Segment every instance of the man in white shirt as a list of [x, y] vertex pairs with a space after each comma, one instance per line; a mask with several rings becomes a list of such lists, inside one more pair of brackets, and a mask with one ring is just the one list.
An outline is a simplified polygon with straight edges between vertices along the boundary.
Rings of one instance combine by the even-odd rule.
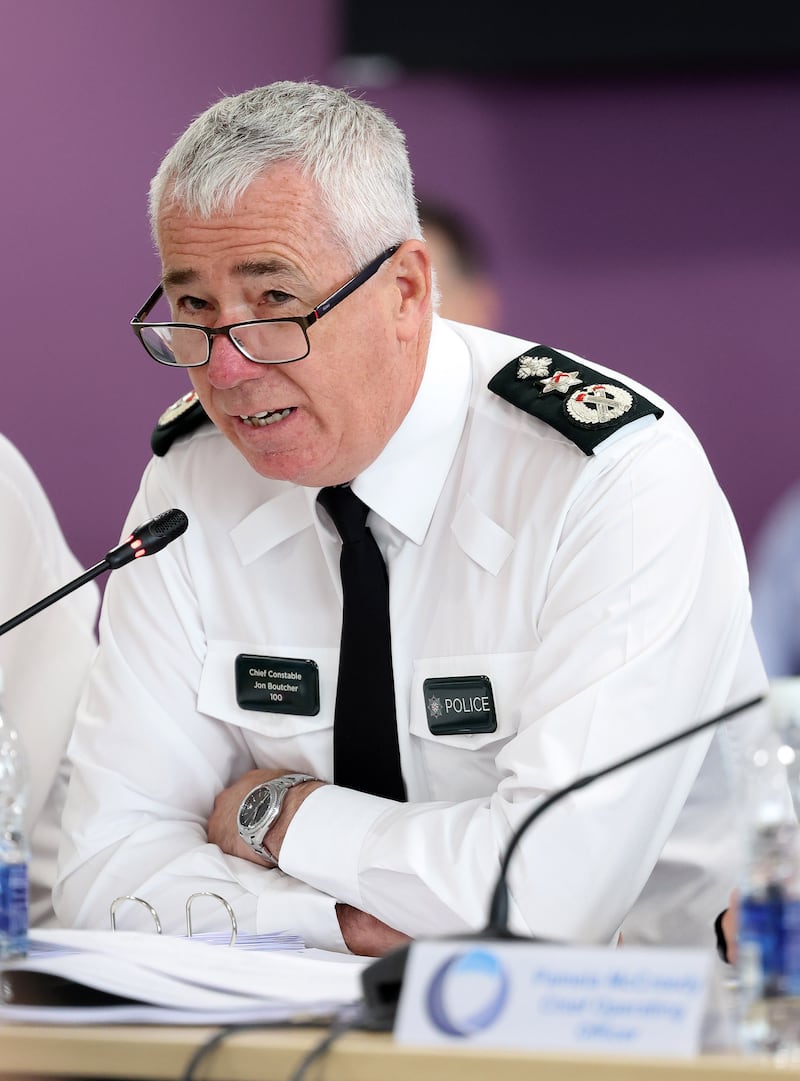
[[[100, 593], [92, 582], [0, 636], [0, 666], [3, 676], [2, 710], [17, 731], [24, 749], [28, 776], [25, 824], [31, 851], [29, 913], [31, 926], [52, 926], [55, 922], [51, 898], [60, 832], [60, 819], [67, 787], [66, 745], [72, 730], [76, 705], [96, 645], [95, 628]], [[16, 447], [0, 435], [0, 622], [5, 622], [77, 577], [82, 570], [68, 547], [52, 507], [37, 477]]]
[[[162, 282], [134, 319], [134, 329], [154, 360], [188, 368], [194, 392], [166, 415], [129, 519], [130, 525], [172, 505], [186, 510], [187, 533], [137, 574], [110, 581], [101, 620], [101, 645], [70, 749], [74, 765], [55, 902], [63, 920], [79, 926], [106, 926], [112, 898], [133, 893], [155, 906], [166, 930], [181, 931], [186, 895], [204, 889], [223, 895], [249, 930], [296, 929], [310, 945], [377, 955], [412, 938], [481, 928], [502, 855], [518, 823], [552, 790], [764, 691], [764, 674], [752, 635], [745, 554], [729, 508], [696, 437], [673, 409], [645, 388], [562, 350], [443, 320], [433, 312], [429, 255], [420, 229], [403, 135], [383, 113], [342, 91], [310, 84], [279, 83], [222, 101], [195, 120], [165, 158], [151, 187], [151, 217], [162, 260]], [[669, 941], [713, 941], [713, 923], [735, 880], [738, 852], [735, 825], [740, 744], [752, 717], [747, 714], [614, 775], [553, 808], [524, 839], [511, 866], [511, 924], [518, 932], [575, 942], [609, 942], [640, 903], [641, 926]], [[360, 497], [389, 574], [396, 741], [406, 799], [375, 795], [373, 760], [365, 753], [358, 783], [335, 783], [334, 722], [342, 622], [339, 536], [317, 493], [343, 484]], [[355, 712], [376, 725], [387, 719], [369, 693]]]

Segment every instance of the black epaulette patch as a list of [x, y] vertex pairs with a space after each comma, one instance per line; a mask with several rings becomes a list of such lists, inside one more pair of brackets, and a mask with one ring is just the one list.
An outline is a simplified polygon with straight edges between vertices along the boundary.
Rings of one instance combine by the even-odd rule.
[[194, 391], [190, 391], [168, 407], [161, 415], [151, 434], [151, 449], [156, 456], [164, 456], [177, 438], [190, 433], [203, 424], [211, 421]]
[[531, 348], [504, 366], [489, 382], [488, 388], [501, 397], [553, 427], [572, 441], [587, 455], [591, 455], [596, 447], [614, 431], [635, 420], [651, 414], [658, 420], [663, 414], [663, 410], [640, 394], [603, 374], [548, 347], [539, 345]]

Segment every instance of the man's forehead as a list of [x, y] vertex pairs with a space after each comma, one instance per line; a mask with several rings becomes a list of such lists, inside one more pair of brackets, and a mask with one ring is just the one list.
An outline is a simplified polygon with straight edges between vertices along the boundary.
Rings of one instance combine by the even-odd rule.
[[215, 212], [207, 216], [174, 202], [165, 204], [157, 219], [156, 237], [166, 282], [181, 284], [194, 279], [199, 271], [212, 262], [232, 275], [247, 276], [309, 272], [341, 246], [318, 200], [274, 197], [265, 191], [244, 193], [231, 210]]
[[249, 212], [238, 210], [205, 217], [172, 205], [158, 217], [156, 237], [165, 283], [182, 284], [213, 268], [229, 275], [249, 277], [296, 272], [298, 267], [311, 266], [324, 250], [325, 232], [321, 227], [309, 229], [305, 218], [289, 213], [260, 213], [256, 210]]
[[[229, 277], [244, 279], [252, 279], [280, 275], [298, 276], [297, 267], [282, 258], [249, 258], [232, 262], [224, 268]], [[189, 264], [170, 267], [163, 265], [162, 282], [165, 286], [181, 286], [193, 283], [202, 277], [202, 271], [199, 267]]]

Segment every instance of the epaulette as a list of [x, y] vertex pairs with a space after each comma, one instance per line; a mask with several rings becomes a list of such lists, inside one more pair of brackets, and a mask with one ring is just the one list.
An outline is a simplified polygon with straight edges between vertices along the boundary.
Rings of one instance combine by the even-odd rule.
[[198, 398], [196, 392], [192, 390], [170, 405], [160, 416], [150, 438], [151, 448], [155, 456], [164, 456], [176, 439], [193, 431], [210, 420]]
[[616, 430], [633, 421], [649, 415], [659, 419], [664, 411], [639, 393], [580, 362], [571, 359], [551, 348], [540, 345], [531, 348], [507, 364], [491, 378], [488, 388], [512, 404], [545, 422], [571, 440], [587, 455], [591, 455], [597, 446]]

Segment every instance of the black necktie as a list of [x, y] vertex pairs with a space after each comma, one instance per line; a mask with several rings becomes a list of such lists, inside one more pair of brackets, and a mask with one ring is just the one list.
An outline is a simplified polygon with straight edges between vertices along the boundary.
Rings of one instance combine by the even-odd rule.
[[343, 618], [334, 723], [334, 782], [346, 787], [403, 801], [406, 797], [400, 766], [391, 653], [388, 576], [380, 550], [366, 523], [369, 508], [346, 486], [323, 488], [317, 498], [330, 516], [342, 540], [340, 567], [343, 596]]

